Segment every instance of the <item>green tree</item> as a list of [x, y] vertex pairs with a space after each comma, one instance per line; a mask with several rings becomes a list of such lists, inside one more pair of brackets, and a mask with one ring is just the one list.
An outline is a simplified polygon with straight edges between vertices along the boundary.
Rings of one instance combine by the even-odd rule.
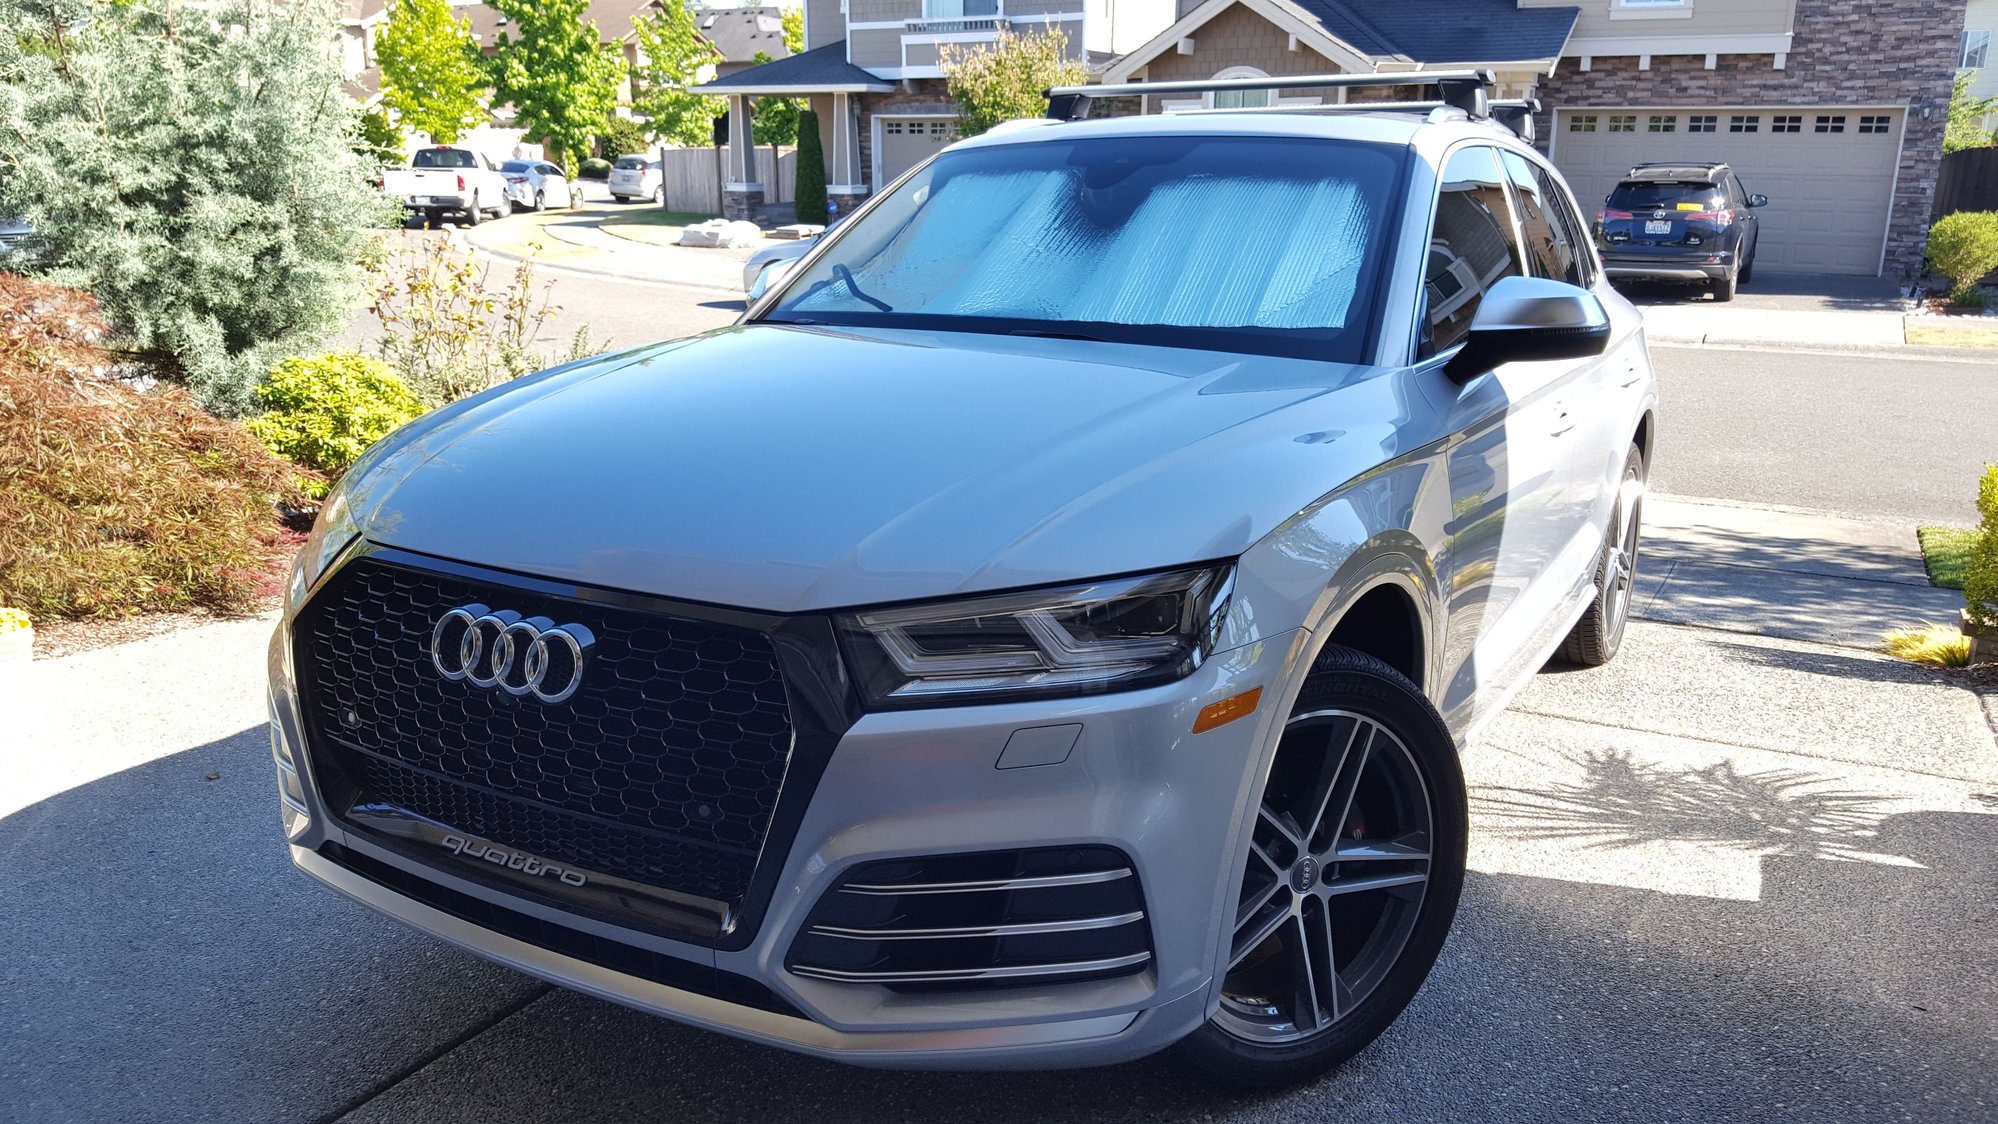
[[448, 0], [398, 0], [376, 40], [376, 53], [381, 72], [383, 102], [393, 110], [404, 127], [426, 132], [436, 144], [450, 144], [488, 117], [484, 101], [489, 85], [469, 20], [454, 16]]
[[376, 106], [362, 113], [356, 123], [356, 151], [373, 167], [385, 167], [402, 164], [404, 158], [402, 148], [405, 136], [404, 130], [393, 122], [384, 107]]
[[1069, 55], [1067, 37], [1058, 31], [1028, 35], [1003, 34], [988, 47], [943, 46], [941, 64], [950, 94], [959, 106], [959, 135], [967, 137], [983, 133], [1003, 121], [1044, 116], [1049, 106], [1043, 92], [1051, 86], [1082, 84], [1086, 79], [1085, 63]]
[[781, 16], [781, 25], [783, 37], [787, 50], [792, 55], [801, 54], [805, 51], [804, 32], [804, 11], [802, 5], [784, 10]]
[[91, 290], [109, 319], [120, 357], [166, 379], [184, 382], [208, 409], [237, 413], [249, 406], [251, 391], [276, 358], [306, 351], [345, 322], [360, 293], [359, 251], [370, 226], [386, 224], [390, 211], [372, 185], [374, 170], [358, 152], [357, 106], [343, 92], [336, 54], [337, 8], [330, 0], [295, 0], [282, 4], [228, 0], [196, 8], [169, 0], [136, 0], [86, 6], [42, 0], [0, 0], [0, 115], [0, 213], [22, 214], [48, 241], [35, 269]]
[[1970, 92], [1975, 75], [1968, 71], [1957, 74], [1950, 104], [1943, 148], [1945, 154], [1966, 149], [1990, 146], [1993, 142], [1992, 134], [1983, 126], [1983, 118], [1998, 111], [1998, 98], [1988, 99], [1975, 98]]
[[691, 4], [670, 0], [634, 22], [640, 56], [633, 112], [650, 119], [649, 132], [654, 137], [670, 143], [695, 146], [711, 144], [713, 121], [724, 109], [723, 98], [685, 93], [686, 87], [701, 83], [704, 69], [722, 61], [722, 53], [698, 32]]
[[583, 19], [589, 0], [489, 0], [489, 4], [517, 34], [500, 33], [497, 53], [489, 62], [496, 100], [513, 105], [518, 122], [528, 135], [549, 143], [574, 177], [578, 162], [616, 105], [618, 88], [627, 72], [622, 54], [604, 46], [595, 23]]
[[824, 224], [827, 220], [828, 212], [824, 163], [817, 114], [807, 108], [799, 114], [794, 210], [799, 222]]
[[641, 124], [627, 117], [612, 115], [604, 125], [599, 135], [600, 156], [608, 160], [615, 160], [620, 156], [648, 151], [647, 137]]

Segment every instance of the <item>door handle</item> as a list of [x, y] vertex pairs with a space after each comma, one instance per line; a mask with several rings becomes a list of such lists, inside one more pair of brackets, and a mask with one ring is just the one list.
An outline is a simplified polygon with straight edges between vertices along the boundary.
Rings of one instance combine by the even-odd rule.
[[1643, 369], [1633, 360], [1626, 360], [1624, 372], [1624, 377], [1619, 383], [1619, 388], [1631, 388], [1643, 379]]
[[1553, 426], [1550, 430], [1550, 436], [1560, 436], [1572, 430], [1576, 423], [1568, 410], [1563, 407], [1557, 407], [1556, 417]]

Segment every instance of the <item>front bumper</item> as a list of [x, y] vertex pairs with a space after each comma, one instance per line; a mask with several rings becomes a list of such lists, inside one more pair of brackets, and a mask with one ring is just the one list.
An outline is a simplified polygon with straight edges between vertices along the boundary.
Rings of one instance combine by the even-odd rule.
[[[346, 896], [490, 959], [565, 986], [665, 1017], [763, 1043], [858, 1064], [902, 1068], [1046, 1068], [1114, 1063], [1155, 1052], [1197, 1027], [1208, 1015], [1240, 868], [1238, 835], [1286, 675], [1305, 639], [1296, 631], [1216, 655], [1185, 680], [1166, 686], [1099, 697], [867, 714], [840, 738], [787, 853], [763, 859], [782, 866], [764, 913], [747, 947], [719, 950], [561, 913], [391, 852], [342, 827], [322, 801], [304, 753], [282, 626], [272, 648], [274, 753], [298, 765], [304, 800], [286, 816], [293, 860], [300, 869]], [[1088, 845], [1114, 847], [1128, 856], [1143, 888], [1154, 956], [1143, 972], [1115, 978], [984, 991], [900, 991], [873, 984], [809, 978], [786, 970], [786, 955], [822, 894], [855, 866], [874, 861], [1019, 848]], [[404, 894], [327, 857], [342, 848], [517, 914], [760, 985], [779, 1001], [758, 1006], [672, 986], [509, 935]], [[1066, 761], [1002, 770], [997, 761], [1015, 730], [1070, 723], [1084, 727]], [[1202, 706], [1263, 686], [1264, 706], [1252, 716], [1198, 735], [1189, 732]]]

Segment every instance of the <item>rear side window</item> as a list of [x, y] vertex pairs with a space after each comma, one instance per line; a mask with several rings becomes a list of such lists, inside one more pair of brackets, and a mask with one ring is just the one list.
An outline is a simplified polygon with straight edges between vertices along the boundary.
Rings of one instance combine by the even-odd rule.
[[468, 150], [446, 149], [425, 149], [416, 153], [412, 162], [412, 167], [422, 169], [432, 168], [453, 169], [472, 168], [478, 166], [473, 153]]
[[1725, 208], [1722, 190], [1712, 183], [1683, 181], [1628, 181], [1619, 184], [1609, 197], [1609, 208], [1635, 211], [1661, 209], [1672, 210], [1680, 204], [1697, 204], [1694, 210], [1716, 210]]
[[1577, 250], [1577, 240], [1564, 209], [1559, 203], [1559, 192], [1553, 191], [1545, 172], [1521, 156], [1508, 152], [1501, 157], [1516, 191], [1525, 256], [1534, 276], [1561, 281], [1580, 286], [1585, 284]]
[[1439, 353], [1463, 341], [1484, 294], [1501, 278], [1520, 274], [1512, 240], [1512, 219], [1494, 148], [1476, 147], [1458, 151], [1445, 166], [1428, 252], [1425, 279], [1425, 322], [1429, 336], [1425, 354]]

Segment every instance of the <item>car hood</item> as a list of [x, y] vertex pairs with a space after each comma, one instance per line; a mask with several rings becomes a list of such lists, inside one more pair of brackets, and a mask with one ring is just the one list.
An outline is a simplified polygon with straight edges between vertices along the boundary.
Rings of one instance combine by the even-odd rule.
[[795, 612], [1075, 580], [1234, 556], [1315, 499], [1393, 452], [1394, 419], [1408, 417], [1406, 373], [1294, 359], [1044, 338], [751, 325], [547, 372], [420, 421], [349, 477], [348, 505], [372, 542], [557, 580], [745, 608]]

